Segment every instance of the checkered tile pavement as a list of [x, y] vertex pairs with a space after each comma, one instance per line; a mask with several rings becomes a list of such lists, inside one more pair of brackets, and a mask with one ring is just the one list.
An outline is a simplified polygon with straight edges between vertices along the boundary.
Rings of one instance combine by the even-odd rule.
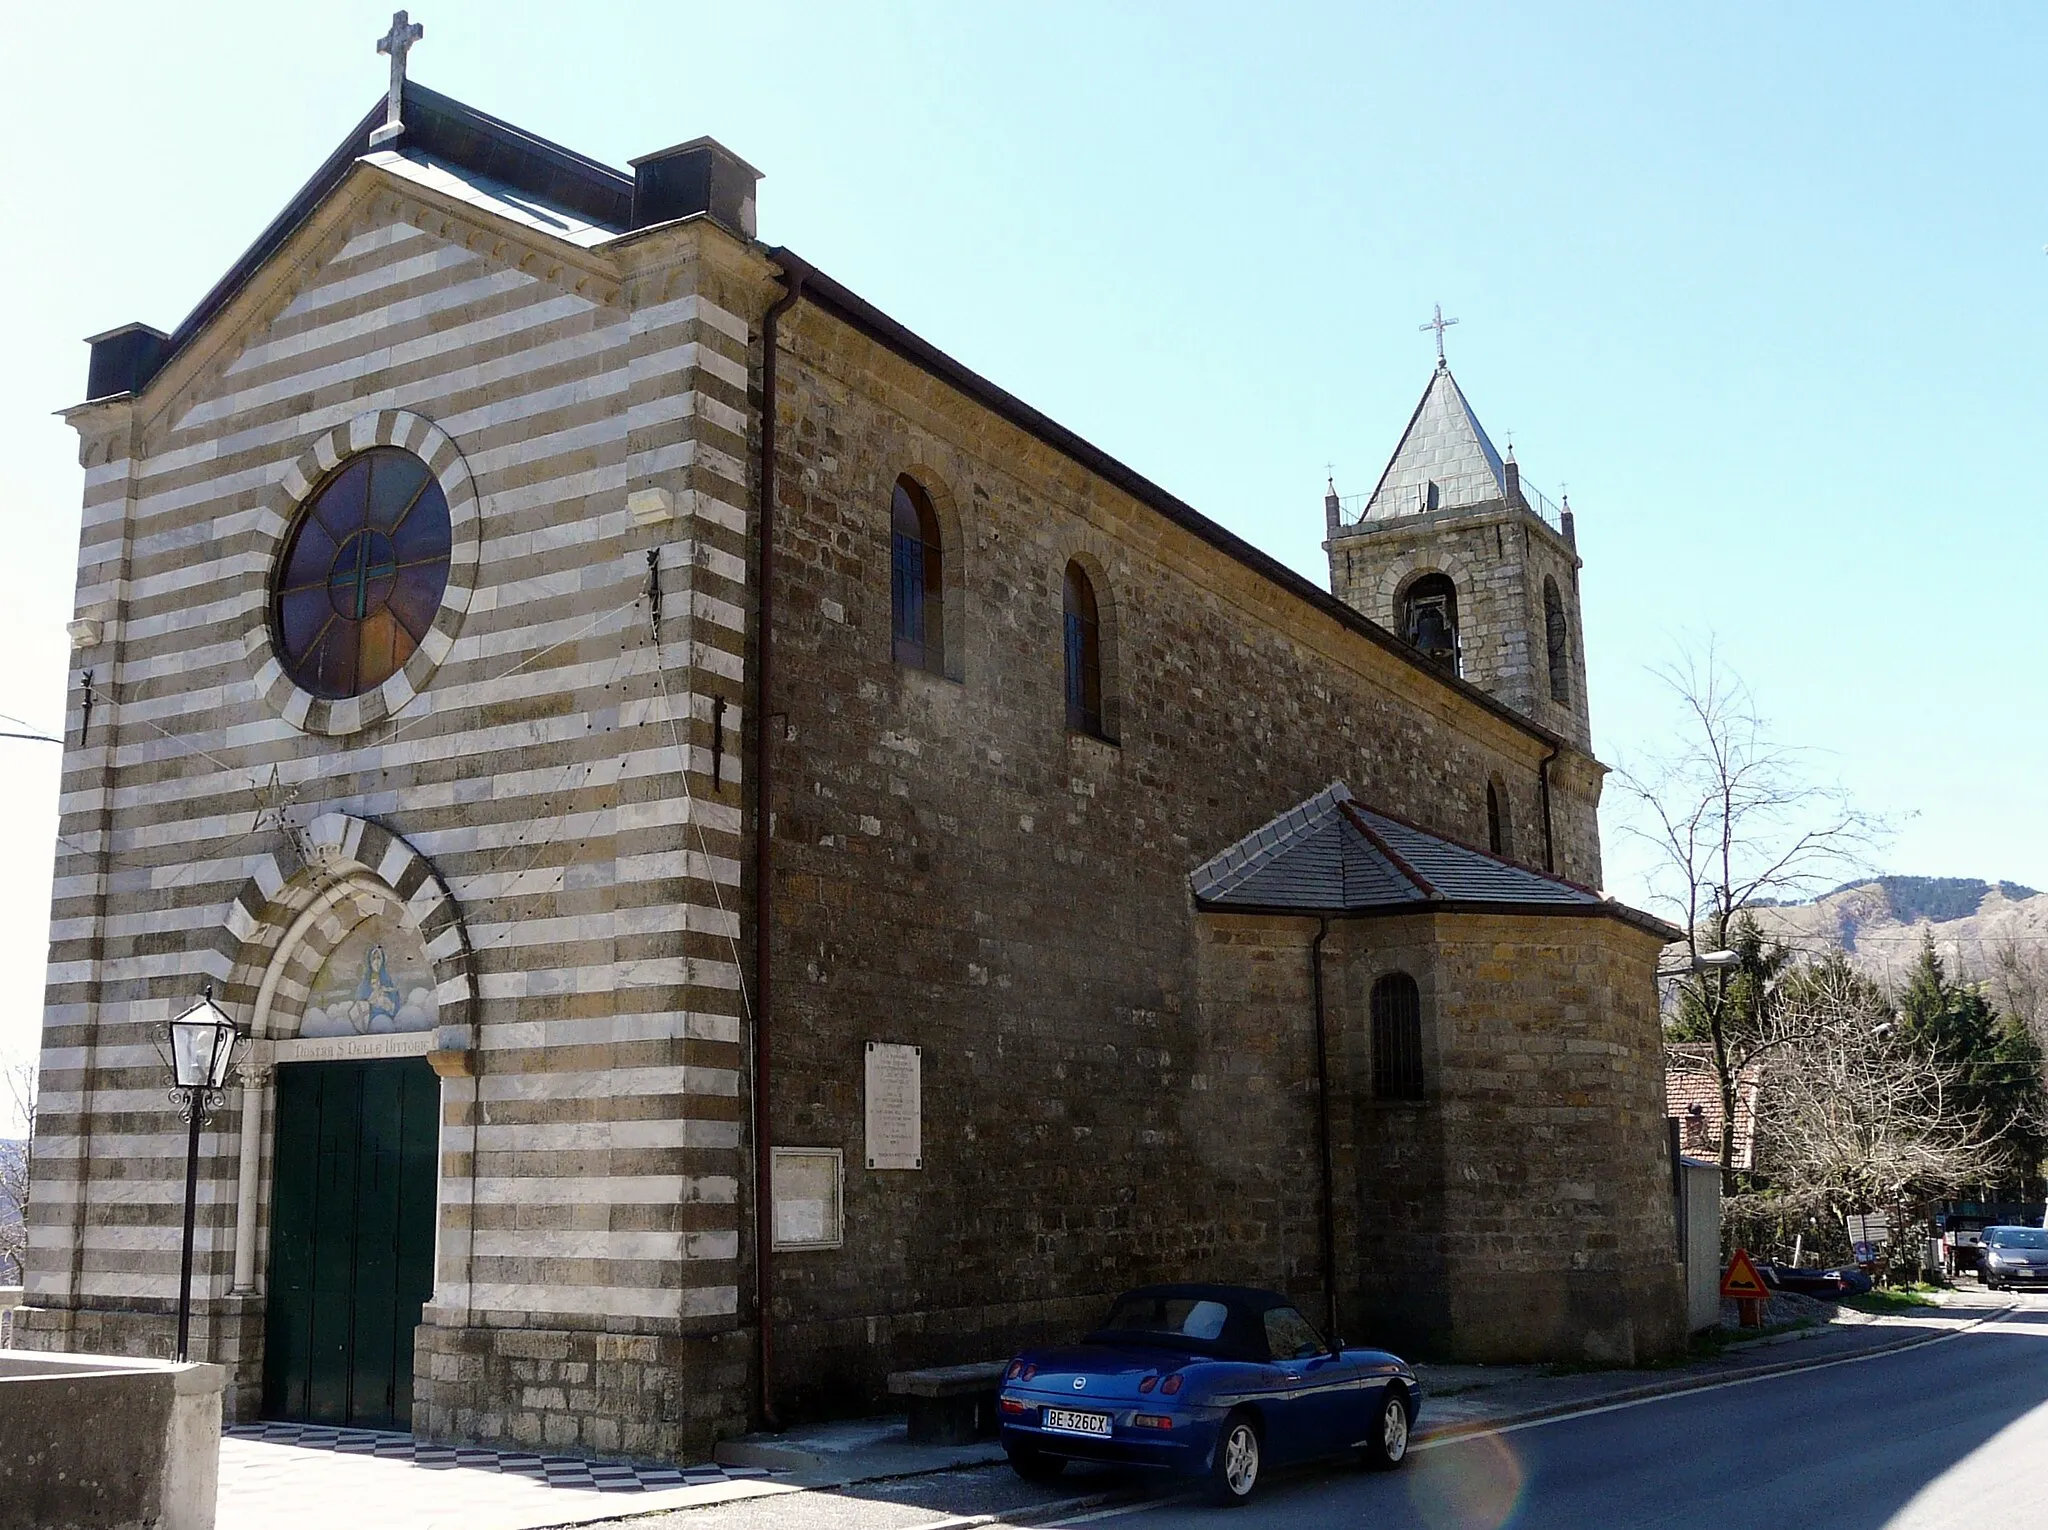
[[468, 1469], [517, 1476], [551, 1487], [613, 1493], [635, 1493], [773, 1476], [762, 1468], [708, 1465], [687, 1467], [651, 1466], [594, 1461], [579, 1457], [422, 1443], [403, 1433], [279, 1422], [230, 1425], [224, 1432], [227, 1437], [406, 1462], [430, 1470]]

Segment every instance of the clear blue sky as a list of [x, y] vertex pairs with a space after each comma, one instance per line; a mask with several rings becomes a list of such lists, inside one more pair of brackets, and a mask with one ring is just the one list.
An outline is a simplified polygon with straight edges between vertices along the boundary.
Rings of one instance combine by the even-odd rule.
[[[1609, 761], [1641, 755], [1666, 723], [1645, 665], [1712, 631], [1780, 728], [1869, 808], [1910, 817], [1885, 856], [1886, 869], [2048, 883], [2048, 831], [2040, 811], [2044, 635], [2041, 430], [2048, 235], [2041, 7], [1514, 5], [546, 5], [420, 0], [417, 79], [610, 163], [709, 132], [764, 170], [760, 226], [946, 349], [1318, 580], [1323, 463], [1347, 493], [1370, 488], [1430, 371], [1429, 305], [1444, 302], [1453, 367], [1496, 440], [1511, 432], [1529, 479], [1578, 509], [1596, 745]], [[49, 724], [60, 714], [80, 486], [71, 434], [51, 413], [82, 395], [86, 335], [132, 319], [173, 326], [380, 93], [382, 6], [117, 4], [10, 7], [4, 160], [6, 367], [0, 369], [0, 478], [12, 548], [0, 565], [0, 710]], [[56, 750], [12, 742], [0, 750], [0, 1053], [29, 1044], [40, 1002]], [[1637, 874], [1612, 844], [1610, 884], [1629, 896]]]

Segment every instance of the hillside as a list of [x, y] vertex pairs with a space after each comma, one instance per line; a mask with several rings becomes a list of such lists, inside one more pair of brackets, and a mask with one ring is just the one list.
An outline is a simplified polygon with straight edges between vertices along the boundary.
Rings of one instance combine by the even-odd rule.
[[2048, 953], [2048, 895], [2014, 883], [1988, 883], [1971, 879], [1892, 876], [1844, 885], [1806, 904], [1765, 904], [1753, 910], [1767, 937], [1815, 952], [1839, 944], [1869, 973], [1889, 981], [1903, 976], [1929, 935], [1952, 968], [1974, 977], [1988, 973], [1999, 951], [2015, 946], [2033, 961]]

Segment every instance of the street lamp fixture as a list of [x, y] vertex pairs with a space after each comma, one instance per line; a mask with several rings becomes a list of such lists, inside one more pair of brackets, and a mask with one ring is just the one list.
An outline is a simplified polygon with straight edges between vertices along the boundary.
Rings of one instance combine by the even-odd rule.
[[210, 983], [200, 1001], [165, 1025], [161, 1038], [167, 1049], [166, 1061], [172, 1076], [171, 1100], [189, 1126], [176, 1349], [179, 1363], [188, 1359], [200, 1130], [224, 1099], [224, 1089], [240, 1037], [233, 1020], [214, 1002]]
[[1677, 977], [1691, 974], [1702, 974], [1712, 971], [1727, 971], [1740, 967], [1742, 959], [1738, 952], [1726, 949], [1694, 954], [1677, 965], [1659, 968], [1659, 977]]

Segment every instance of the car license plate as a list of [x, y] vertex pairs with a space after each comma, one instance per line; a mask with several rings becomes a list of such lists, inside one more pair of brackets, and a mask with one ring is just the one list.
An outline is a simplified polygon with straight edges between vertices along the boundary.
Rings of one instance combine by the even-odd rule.
[[1043, 1411], [1043, 1428], [1054, 1431], [1109, 1437], [1112, 1431], [1112, 1418], [1106, 1414], [1047, 1407]]

